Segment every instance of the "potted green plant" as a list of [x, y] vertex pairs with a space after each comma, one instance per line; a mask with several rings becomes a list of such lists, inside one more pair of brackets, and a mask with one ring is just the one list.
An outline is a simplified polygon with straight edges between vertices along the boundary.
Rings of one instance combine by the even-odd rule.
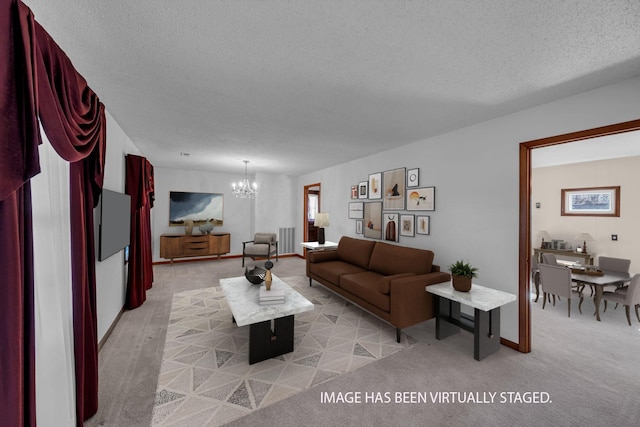
[[477, 277], [478, 268], [474, 267], [469, 263], [465, 263], [463, 260], [459, 260], [449, 266], [449, 270], [452, 276], [452, 283], [455, 290], [463, 292], [467, 292], [470, 291], [472, 283], [472, 278]]

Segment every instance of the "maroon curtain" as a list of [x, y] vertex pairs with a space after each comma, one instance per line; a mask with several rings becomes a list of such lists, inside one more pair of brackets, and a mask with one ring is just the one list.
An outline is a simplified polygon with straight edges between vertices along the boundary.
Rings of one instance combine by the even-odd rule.
[[126, 302], [127, 309], [133, 309], [143, 304], [146, 299], [146, 291], [152, 287], [153, 277], [152, 262], [150, 212], [154, 201], [154, 189], [153, 166], [143, 157], [132, 155], [126, 155], [126, 173], [125, 192], [131, 196], [131, 217], [129, 263]]
[[104, 107], [81, 75], [79, 75], [68, 58], [40, 25], [36, 22], [35, 28], [36, 40], [36, 58], [38, 103], [40, 120], [50, 142], [61, 157], [70, 162], [71, 238], [72, 280], [76, 397], [77, 402], [76, 413], [78, 425], [98, 411], [98, 354], [96, 302], [95, 254], [93, 211], [98, 202], [104, 176], [104, 160], [106, 137], [106, 123]]
[[22, 426], [36, 426], [35, 393], [35, 354], [33, 256], [30, 178], [39, 173], [38, 145], [39, 139], [37, 119], [35, 111], [36, 100], [33, 88], [33, 57], [34, 53], [33, 18], [28, 8], [20, 8], [17, 0], [0, 0], [0, 344], [0, 412], [3, 425]]

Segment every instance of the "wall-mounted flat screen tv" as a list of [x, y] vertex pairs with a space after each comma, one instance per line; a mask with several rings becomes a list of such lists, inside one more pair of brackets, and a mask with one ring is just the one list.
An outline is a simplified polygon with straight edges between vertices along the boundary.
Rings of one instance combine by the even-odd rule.
[[99, 242], [98, 259], [102, 261], [113, 255], [126, 247], [130, 244], [130, 219], [131, 199], [130, 195], [125, 194], [103, 189], [100, 204]]

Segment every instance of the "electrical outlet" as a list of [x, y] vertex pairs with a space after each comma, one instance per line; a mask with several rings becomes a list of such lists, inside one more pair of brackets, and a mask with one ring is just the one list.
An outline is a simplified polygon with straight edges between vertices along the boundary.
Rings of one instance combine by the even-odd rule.
[[617, 241], [618, 239], [618, 235], [616, 234], [612, 234], [611, 237], [612, 241]]

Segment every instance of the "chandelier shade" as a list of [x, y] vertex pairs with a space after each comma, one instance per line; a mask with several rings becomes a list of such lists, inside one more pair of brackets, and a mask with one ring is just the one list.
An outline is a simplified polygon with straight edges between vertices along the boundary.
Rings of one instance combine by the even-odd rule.
[[255, 181], [250, 185], [248, 175], [247, 168], [249, 161], [244, 159], [245, 167], [245, 176], [243, 180], [237, 183], [232, 183], [232, 193], [235, 197], [240, 198], [254, 198], [257, 193], [257, 185]]

